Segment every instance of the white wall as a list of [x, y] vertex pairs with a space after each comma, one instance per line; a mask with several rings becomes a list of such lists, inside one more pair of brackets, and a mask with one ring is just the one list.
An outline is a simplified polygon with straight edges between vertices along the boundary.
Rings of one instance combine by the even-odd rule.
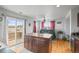
[[0, 41], [1, 41], [6, 44], [6, 22], [5, 17], [4, 17], [0, 15], [1, 16], [3, 20], [0, 24]]
[[[2, 32], [3, 28], [3, 22], [0, 22], [0, 40], [4, 39], [3, 38], [2, 35], [3, 37], [3, 30]], [[1, 14], [1, 9], [0, 12], [0, 17], [2, 17]]]
[[71, 35], [71, 26], [70, 28], [71, 24], [71, 10], [69, 10], [69, 11], [65, 17], [64, 24], [64, 30], [65, 34], [70, 35]]
[[[55, 23], [55, 30], [58, 31], [64, 31], [64, 19], [60, 19], [62, 20], [56, 20]], [[61, 24], [58, 24], [58, 22], [61, 22]]]
[[4, 39], [3, 38], [3, 19], [0, 23], [0, 40]]
[[[33, 20], [29, 19], [27, 20], [26, 21], [26, 34], [31, 33], [33, 33]], [[30, 27], [29, 25], [30, 23]]]
[[0, 24], [0, 41], [3, 41], [6, 45], [6, 41], [5, 37], [6, 39], [5, 30], [3, 29], [5, 29], [4, 25], [6, 24], [5, 19], [5, 15], [3, 18], [2, 13], [4, 13], [3, 9], [1, 7], [0, 9], [0, 18], [1, 16], [3, 20]]
[[79, 8], [78, 7], [73, 9], [72, 8], [71, 15], [71, 20], [72, 18], [71, 23], [71, 32], [79, 32], [79, 27], [77, 25], [77, 13], [79, 13]]
[[70, 18], [69, 17], [65, 19], [65, 24], [64, 22], [65, 26], [63, 27], [65, 27], [64, 31], [65, 29], [65, 34], [70, 35]]

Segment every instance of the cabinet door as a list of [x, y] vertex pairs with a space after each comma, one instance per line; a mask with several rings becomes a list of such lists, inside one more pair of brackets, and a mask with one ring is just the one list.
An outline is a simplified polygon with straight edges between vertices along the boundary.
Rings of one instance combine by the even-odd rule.
[[78, 53], [79, 53], [79, 40], [76, 40], [75, 43], [75, 52]]
[[38, 52], [38, 38], [32, 38], [32, 51], [34, 52]]
[[28, 49], [32, 51], [32, 40], [31, 36], [29, 36], [28, 41]]
[[38, 44], [38, 52], [41, 53], [48, 53], [49, 51], [49, 40], [44, 39], [40, 38], [39, 37]]
[[29, 36], [25, 36], [24, 39], [24, 47], [28, 49], [29, 49]]

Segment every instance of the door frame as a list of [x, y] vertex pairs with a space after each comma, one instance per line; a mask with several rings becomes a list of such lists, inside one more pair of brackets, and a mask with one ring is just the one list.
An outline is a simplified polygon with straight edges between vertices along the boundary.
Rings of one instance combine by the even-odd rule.
[[[24, 29], [24, 21], [26, 19], [14, 18], [14, 17], [9, 17], [9, 18], [13, 18], [16, 19], [16, 25], [15, 25], [15, 28], [17, 26], [17, 20], [23, 20], [23, 32], [22, 32], [22, 38], [24, 43], [24, 31], [25, 29]], [[8, 18], [8, 16], [6, 17], [6, 42], [7, 42], [7, 46], [8, 46], [8, 19], [7, 18]], [[16, 30], [15, 30], [15, 44], [16, 44]], [[16, 28], [16, 29], [18, 29]], [[13, 45], [12, 46], [13, 46]]]

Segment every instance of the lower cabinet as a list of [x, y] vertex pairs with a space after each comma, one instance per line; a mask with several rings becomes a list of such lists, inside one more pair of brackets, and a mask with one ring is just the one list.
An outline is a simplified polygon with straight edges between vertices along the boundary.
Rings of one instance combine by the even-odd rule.
[[24, 40], [25, 42], [24, 41], [24, 46], [27, 50], [28, 49], [33, 52], [38, 53], [47, 53], [51, 52], [51, 49], [50, 45], [51, 47], [51, 42], [52, 42], [50, 38], [49, 39], [45, 38], [36, 37], [30, 36], [26, 36]]
[[75, 40], [75, 52], [78, 53], [79, 53], [79, 40]]
[[25, 36], [24, 39], [24, 47], [27, 47], [25, 48], [29, 49], [29, 36]]
[[79, 53], [79, 40], [75, 38], [72, 40], [71, 41], [71, 51], [74, 53]]
[[33, 49], [32, 48], [32, 45], [31, 40], [32, 42], [31, 37], [32, 36], [25, 36], [24, 39], [24, 47], [29, 50]]
[[39, 38], [32, 38], [32, 43], [31, 41], [32, 45], [32, 51], [34, 52], [38, 52], [38, 40], [37, 39]]

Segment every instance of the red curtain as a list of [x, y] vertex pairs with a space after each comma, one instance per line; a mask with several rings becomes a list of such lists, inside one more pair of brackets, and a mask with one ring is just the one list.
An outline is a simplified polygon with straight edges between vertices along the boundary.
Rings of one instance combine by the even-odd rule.
[[36, 31], [36, 21], [34, 21], [34, 27], [33, 30], [35, 34]]
[[50, 24], [51, 29], [54, 29], [55, 27], [55, 21], [51, 21]]
[[43, 20], [41, 25], [42, 29], [44, 29], [44, 22]]

